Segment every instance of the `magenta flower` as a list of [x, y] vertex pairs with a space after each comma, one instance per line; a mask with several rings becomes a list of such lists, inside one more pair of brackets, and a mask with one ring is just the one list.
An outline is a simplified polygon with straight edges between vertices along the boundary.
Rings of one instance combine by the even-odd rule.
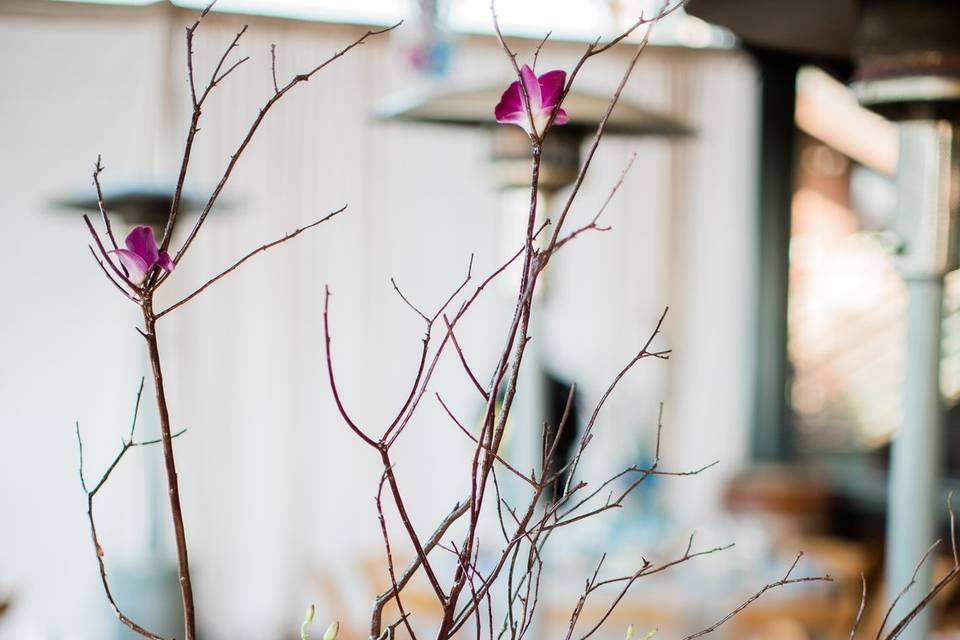
[[[530, 101], [530, 113], [533, 119], [532, 123], [523, 101], [523, 97], [519, 81], [514, 81], [503, 94], [500, 102], [495, 109], [495, 117], [498, 122], [516, 124], [525, 130], [531, 137], [540, 138], [543, 134], [552, 112], [561, 97], [566, 79], [566, 73], [562, 70], [549, 71], [538, 77], [529, 66], [523, 65], [521, 75], [525, 89]], [[561, 108], [557, 112], [554, 124], [562, 125], [568, 121], [566, 112]]]
[[174, 269], [174, 264], [169, 255], [166, 251], [159, 251], [153, 229], [148, 226], [139, 225], [133, 228], [127, 236], [125, 240], [126, 249], [118, 249], [111, 252], [117, 254], [122, 264], [128, 272], [130, 280], [136, 284], [140, 284], [156, 265], [169, 273]]

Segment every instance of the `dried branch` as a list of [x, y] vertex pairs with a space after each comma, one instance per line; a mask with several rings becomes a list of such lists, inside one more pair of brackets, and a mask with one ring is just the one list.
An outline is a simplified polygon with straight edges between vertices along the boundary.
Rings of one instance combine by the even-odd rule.
[[156, 314], [158, 319], [188, 302], [212, 285], [235, 270], [248, 260], [257, 255], [294, 238], [305, 231], [316, 227], [346, 210], [347, 205], [344, 206], [330, 213], [322, 218], [289, 233], [278, 239], [260, 246], [246, 254], [229, 267], [207, 281], [197, 289], [182, 299]]
[[[122, 439], [120, 450], [108, 466], [92, 489], [89, 489], [85, 478], [83, 444], [78, 421], [75, 426], [79, 457], [79, 475], [81, 486], [86, 497], [87, 508], [86, 510], [91, 537], [95, 552], [102, 584], [108, 603], [120, 622], [136, 633], [152, 640], [164, 640], [162, 637], [140, 625], [124, 614], [117, 604], [110, 586], [104, 558], [105, 554], [99, 538], [94, 515], [94, 499], [128, 451], [133, 447], [146, 446], [159, 443], [160, 440], [134, 441], [135, 432], [144, 383], [142, 377], [136, 397], [129, 439]], [[182, 430], [172, 437], [177, 437], [186, 431]]]
[[941, 540], [937, 540], [931, 545], [921, 557], [915, 568], [910, 580], [900, 591], [891, 603], [886, 612], [876, 635], [877, 640], [882, 637], [884, 628], [893, 612], [899, 602], [913, 586], [916, 583], [917, 577], [921, 569], [935, 549], [940, 545]]
[[455, 333], [449, 319], [445, 313], [443, 318], [453, 345], [462, 365], [464, 370], [475, 387], [484, 399], [488, 399], [488, 394], [479, 381], [467, 362], [466, 357], [460, 345], [457, 340]]
[[[141, 292], [141, 288], [131, 281], [125, 273], [121, 271], [115, 262], [110, 257], [109, 253], [104, 246], [101, 239], [88, 215], [84, 214], [83, 219], [92, 238], [104, 262], [109, 265], [117, 279], [128, 287], [133, 292], [139, 295]], [[103, 267], [103, 262], [100, 266]]]
[[[230, 158], [220, 180], [214, 189], [190, 232], [173, 259], [174, 263], [178, 264], [185, 254], [196, 237], [230, 177], [237, 163], [271, 108], [285, 95], [298, 84], [309, 81], [313, 76], [354, 48], [361, 45], [371, 37], [392, 31], [400, 25], [402, 21], [386, 28], [369, 30], [351, 43], [334, 53], [326, 60], [305, 73], [297, 74], [286, 84], [279, 88], [266, 102], [259, 112], [235, 151]], [[165, 242], [169, 241], [169, 235], [172, 231], [174, 215], [171, 215], [171, 220], [167, 222], [169, 231], [165, 232]], [[182, 171], [186, 172], [186, 160]]]
[[274, 91], [276, 93], [280, 92], [279, 91], [276, 68], [276, 45], [272, 43], [270, 47], [271, 57], [271, 72]]
[[534, 50], [533, 59], [531, 66], [532, 70], [536, 70], [537, 61], [541, 50], [551, 36], [552, 34], [552, 30], [548, 30], [543, 39], [542, 39]]
[[401, 620], [405, 625], [412, 640], [416, 640], [416, 636], [409, 622], [409, 615], [404, 608], [400, 595], [401, 590], [397, 582], [387, 526], [385, 521], [382, 504], [382, 492], [387, 475], [386, 470], [381, 476], [375, 500], [378, 518], [384, 543], [388, 569], [392, 587], [398, 609], [401, 615]]
[[485, 448], [485, 447], [455, 416], [450, 408], [443, 400], [438, 392], [434, 395], [448, 416], [459, 429], [463, 433], [474, 443], [484, 448], [488, 455], [494, 456], [493, 457], [516, 476], [532, 486], [537, 487], [538, 485], [535, 479], [521, 472], [498, 454]]
[[334, 372], [331, 350], [331, 335], [329, 329], [329, 302], [331, 294], [329, 287], [325, 287], [324, 310], [324, 331], [328, 377], [334, 399], [341, 417], [352, 431], [363, 441], [373, 448], [377, 448], [377, 442], [361, 430], [361, 429], [350, 416], [343, 403], [339, 393]]
[[[612, 614], [634, 583], [641, 578], [660, 573], [681, 564], [688, 562], [693, 559], [725, 551], [733, 547], [733, 543], [701, 551], [692, 552], [695, 532], [690, 535], [685, 551], [682, 556], [660, 565], [654, 565], [645, 558], [641, 567], [632, 575], [598, 581], [596, 571], [587, 586], [577, 606], [582, 610], [582, 603], [593, 592], [609, 584], [624, 583], [621, 589], [608, 606], [601, 618], [579, 640], [585, 640], [597, 632]], [[576, 611], [576, 615], [572, 616], [566, 639], [570, 640], [580, 611]]]
[[618, 180], [614, 185], [609, 194], [595, 215], [590, 222], [571, 232], [564, 237], [559, 239], [553, 248], [553, 252], [557, 251], [563, 246], [581, 234], [585, 232], [593, 230], [598, 231], [608, 231], [612, 228], [609, 226], [602, 226], [598, 224], [600, 218], [616, 194], [622, 186], [637, 157], [637, 153], [632, 153], [630, 159], [623, 170]]
[[862, 584], [860, 604], [852, 627], [849, 636], [848, 640], [855, 640], [856, 633], [862, 618], [865, 608], [866, 602], [867, 586], [864, 574], [860, 574]]
[[924, 609], [926, 609], [938, 594], [951, 583], [960, 576], [960, 564], [956, 555], [957, 537], [955, 526], [955, 515], [952, 502], [954, 494], [952, 490], [948, 495], [947, 506], [950, 522], [951, 547], [954, 552], [954, 564], [946, 574], [934, 584], [922, 599], [901, 620], [887, 635], [883, 640], [895, 640]]
[[390, 281], [395, 291], [398, 295], [409, 308], [427, 323], [428, 326], [432, 324], [431, 319], [412, 303], [409, 300], [403, 293], [392, 276]]
[[696, 633], [685, 637], [683, 640], [692, 640], [707, 635], [711, 633], [737, 615], [761, 597], [769, 590], [792, 584], [807, 582], [833, 582], [831, 575], [802, 577], [800, 578], [789, 578], [803, 555], [800, 551], [782, 579], [775, 582], [769, 583], [731, 612], [710, 626]]
[[91, 255], [102, 271], [107, 279], [117, 288], [119, 292], [134, 303], [139, 303], [139, 299], [133, 295], [120, 284], [110, 273], [104, 265], [103, 261], [98, 257], [96, 252], [91, 245], [88, 245]]
[[[421, 560], [419, 556], [412, 560], [402, 573], [396, 584], [376, 598], [373, 607], [371, 624], [370, 637], [379, 637], [381, 633], [382, 608], [400, 592], [421, 567]], [[423, 545], [425, 552], [429, 553], [439, 544], [448, 529], [470, 509], [469, 499], [461, 503], [457, 503], [451, 511], [444, 518]]]
[[[564, 493], [568, 492], [583, 453], [591, 438], [594, 426], [606, 402], [626, 374], [640, 361], [648, 357], [664, 358], [668, 355], [669, 351], [650, 352], [653, 342], [660, 333], [670, 307], [665, 307], [653, 331], [643, 346], [638, 352], [621, 370], [614, 378], [597, 403], [583, 431], [577, 451], [572, 460], [566, 487]], [[662, 421], [658, 419], [657, 447], [655, 457], [655, 462], [659, 460], [659, 450], [660, 434], [662, 427]]]
[[[106, 210], [105, 202], [99, 177], [104, 168], [101, 163], [101, 156], [98, 155], [93, 174], [93, 183], [95, 187], [98, 207], [105, 229], [106, 234], [114, 250], [120, 249], [113, 233], [111, 222]], [[120, 266], [126, 276], [128, 275], [126, 269], [122, 264]]]
[[[531, 107], [531, 104], [526, 85], [523, 80], [520, 67], [517, 62], [517, 54], [512, 51], [506, 42], [502, 33], [495, 7], [495, 0], [491, 0], [490, 5], [490, 9], [492, 21], [497, 38], [513, 67], [517, 80], [524, 107], [527, 113], [528, 121], [532, 124], [534, 120]], [[532, 140], [535, 147], [542, 141], [542, 137], [546, 131], [538, 132], [541, 136], [540, 140]], [[537, 134], [531, 134], [532, 137]]]
[[[202, 113], [203, 105], [215, 86], [237, 67], [249, 58], [243, 58], [229, 68], [226, 73], [219, 74], [230, 52], [238, 46], [239, 41], [246, 31], [247, 25], [243, 26], [223, 53], [212, 75], [210, 81], [199, 97], [197, 94], [194, 69], [194, 55], [193, 44], [195, 33], [203, 20], [210, 12], [217, 0], [212, 0], [201, 12], [192, 25], [186, 28], [187, 72], [192, 110], [177, 180], [171, 203], [171, 207], [160, 243], [160, 250], [167, 250], [172, 239], [172, 235], [178, 215], [195, 139], [200, 130], [199, 125]], [[156, 273], [150, 276], [151, 284]]]
[[438, 599], [442, 603], [446, 603], [447, 597], [428, 558], [428, 553], [425, 549], [413, 525], [405, 504], [395, 475], [393, 471], [393, 465], [389, 456], [389, 449], [380, 444], [381, 459], [384, 468], [384, 472], [392, 494], [394, 502], [402, 523], [421, 562], [422, 568]]

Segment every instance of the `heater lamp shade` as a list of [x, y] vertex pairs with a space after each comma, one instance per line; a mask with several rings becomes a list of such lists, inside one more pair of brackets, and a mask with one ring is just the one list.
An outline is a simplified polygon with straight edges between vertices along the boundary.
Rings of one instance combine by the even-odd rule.
[[[426, 123], [466, 126], [495, 125], [494, 106], [499, 102], [504, 86], [460, 89], [451, 87], [439, 88], [432, 86], [390, 96], [380, 104], [375, 114], [378, 118]], [[625, 100], [621, 99], [613, 111], [607, 125], [607, 132], [638, 135], [682, 136], [690, 134], [691, 130], [678, 121]], [[609, 105], [609, 97], [603, 97], [580, 91], [571, 91], [562, 104], [569, 117], [565, 129], [594, 130]]]
[[854, 56], [853, 45], [858, 16], [857, 0], [689, 0], [685, 4], [685, 11], [708, 22], [728, 28], [748, 44], [764, 48], [788, 51], [816, 58], [849, 59]]

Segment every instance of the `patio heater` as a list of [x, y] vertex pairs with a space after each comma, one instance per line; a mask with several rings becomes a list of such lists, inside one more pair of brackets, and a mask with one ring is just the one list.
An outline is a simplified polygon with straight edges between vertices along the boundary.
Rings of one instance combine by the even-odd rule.
[[[119, 598], [125, 611], [135, 619], [146, 621], [147, 626], [167, 637], [173, 637], [182, 631], [182, 607], [180, 597], [177, 564], [163, 555], [165, 526], [166, 488], [159, 464], [148, 464], [146, 475], [149, 511], [148, 542], [145, 561], [128, 565], [120, 565], [112, 570], [113, 587]], [[157, 238], [161, 238], [172, 203], [173, 189], [149, 185], [134, 184], [113, 190], [105, 190], [104, 197], [105, 208], [111, 216], [116, 236], [119, 244], [130, 229], [138, 225], [147, 225], [152, 227]], [[97, 198], [87, 194], [89, 188], [83, 195], [55, 200], [55, 205], [89, 213], [96, 224], [99, 217]], [[138, 418], [138, 431], [145, 433], [157, 432], [159, 428], [155, 412], [151, 411], [150, 390], [145, 388]], [[204, 203], [184, 193], [180, 201], [180, 210], [184, 215], [197, 210]], [[117, 622], [114, 637], [118, 640], [126, 640], [141, 637]], [[150, 370], [145, 351], [141, 349], [138, 359], [142, 370]]]
[[[515, 251], [526, 229], [530, 182], [530, 143], [525, 133], [517, 127], [495, 123], [493, 111], [505, 86], [506, 82], [497, 86], [463, 88], [434, 83], [422, 88], [389, 96], [377, 107], [376, 116], [381, 119], [406, 122], [488, 129], [491, 143], [491, 173], [501, 193], [500, 224], [502, 240], [499, 254], [505, 260]], [[580, 147], [584, 140], [592, 136], [609, 103], [609, 97], [572, 89], [564, 101], [564, 108], [568, 115], [568, 124], [553, 128], [544, 144], [540, 177], [538, 212], [545, 217], [557, 192], [574, 181], [580, 168]], [[688, 135], [692, 131], [673, 119], [621, 98], [611, 114], [606, 129], [606, 135], [649, 135], [673, 137]], [[509, 277], [502, 280], [512, 289], [516, 282]]]
[[[945, 0], [821, 0], [798, 2], [786, 0], [689, 0], [688, 11], [702, 18], [730, 28], [749, 44], [791, 52], [797, 56], [850, 60], [854, 65], [852, 86], [861, 104], [898, 123], [900, 135], [897, 183], [898, 203], [894, 232], [898, 236], [897, 264], [908, 290], [908, 306], [903, 423], [893, 442], [889, 482], [886, 584], [890, 601], [910, 581], [917, 563], [935, 538], [944, 498], [941, 494], [944, 413], [939, 386], [941, 324], [944, 276], [957, 268], [958, 198], [960, 183], [960, 3]], [[893, 612], [897, 618], [914, 606], [932, 580], [929, 562], [918, 575], [919, 588]], [[929, 615], [919, 617], [901, 637], [910, 640], [929, 637]]]

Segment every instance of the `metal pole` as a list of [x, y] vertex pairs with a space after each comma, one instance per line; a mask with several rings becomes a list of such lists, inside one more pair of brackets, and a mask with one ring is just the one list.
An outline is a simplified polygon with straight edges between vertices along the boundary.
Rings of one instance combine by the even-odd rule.
[[[941, 496], [944, 411], [939, 386], [941, 328], [944, 275], [956, 267], [957, 202], [951, 175], [957, 166], [957, 132], [955, 126], [945, 121], [917, 120], [900, 123], [897, 230], [905, 244], [899, 266], [908, 288], [908, 314], [905, 365], [903, 424], [892, 445], [886, 560], [886, 589], [889, 603], [911, 580], [921, 558], [936, 538]], [[899, 620], [922, 598], [931, 583], [931, 561], [917, 572], [917, 584], [895, 609], [892, 619]], [[900, 637], [904, 640], [924, 640], [929, 637], [930, 618], [928, 611], [917, 618]]]
[[[943, 278], [907, 280], [909, 299], [906, 364], [904, 390], [904, 421], [892, 449], [887, 548], [887, 593], [889, 602], [909, 583], [919, 560], [936, 538], [936, 510], [941, 504], [940, 495], [943, 413], [938, 382], [938, 371], [940, 359], [940, 326]], [[893, 620], [899, 620], [918, 602], [931, 582], [931, 562], [927, 562], [917, 574], [917, 584], [894, 612]], [[930, 622], [928, 610], [915, 620], [902, 636], [903, 640], [923, 639], [928, 637]]]

